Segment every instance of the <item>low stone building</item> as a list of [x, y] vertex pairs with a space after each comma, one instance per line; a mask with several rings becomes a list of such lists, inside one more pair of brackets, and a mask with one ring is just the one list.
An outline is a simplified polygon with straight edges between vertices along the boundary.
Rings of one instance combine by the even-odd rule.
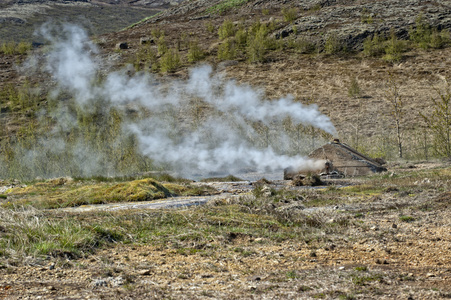
[[[346, 176], [360, 176], [387, 171], [387, 170], [383, 165], [384, 161], [380, 159], [373, 159], [364, 155], [351, 147], [341, 142], [337, 138], [333, 142], [326, 144], [310, 153], [309, 158], [321, 160], [324, 160], [324, 168], [312, 172], [325, 175], [334, 174], [338, 174]], [[292, 179], [297, 175], [307, 173], [313, 171], [304, 172], [302, 169], [297, 171], [293, 168], [288, 168], [284, 170], [284, 180]]]

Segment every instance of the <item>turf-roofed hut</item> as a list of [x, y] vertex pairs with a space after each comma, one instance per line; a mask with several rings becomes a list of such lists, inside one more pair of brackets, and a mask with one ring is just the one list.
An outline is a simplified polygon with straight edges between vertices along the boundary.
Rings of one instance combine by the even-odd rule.
[[[373, 159], [361, 153], [344, 143], [341, 143], [337, 138], [334, 141], [326, 144], [315, 150], [309, 154], [309, 158], [321, 160], [324, 160], [324, 168], [313, 171], [313, 173], [324, 175], [340, 174], [346, 176], [362, 176], [387, 171], [387, 170], [383, 165], [385, 162], [381, 159]], [[295, 168], [288, 168], [284, 170], [284, 180], [292, 179], [299, 174], [304, 175], [305, 173], [312, 172], [312, 170], [306, 172], [302, 170], [295, 170]]]

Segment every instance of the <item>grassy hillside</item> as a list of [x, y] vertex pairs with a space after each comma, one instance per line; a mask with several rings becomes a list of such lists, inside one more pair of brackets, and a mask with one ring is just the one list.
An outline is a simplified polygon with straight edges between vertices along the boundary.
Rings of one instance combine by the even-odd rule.
[[[426, 160], [450, 156], [449, 124], [446, 120], [450, 113], [448, 102], [450, 91], [446, 78], [450, 75], [447, 66], [450, 49], [449, 19], [444, 16], [449, 1], [421, 3], [390, 1], [384, 6], [381, 1], [330, 1], [326, 3], [315, 1], [280, 3], [276, 1], [198, 1], [184, 3], [150, 18], [146, 18], [125, 30], [97, 37], [94, 41], [101, 50], [102, 67], [97, 82], [101, 86], [109, 71], [131, 65], [126, 74], [132, 78], [142, 73], [155, 75], [163, 83], [175, 78], [186, 80], [190, 68], [205, 63], [213, 65], [213, 72], [252, 86], [268, 99], [278, 99], [290, 93], [296, 103], [318, 105], [319, 110], [331, 119], [337, 130], [334, 136], [369, 155], [389, 159]], [[133, 135], [119, 134], [117, 130], [126, 124], [150, 117], [151, 112], [140, 113], [135, 109], [114, 108], [106, 114], [98, 103], [94, 111], [87, 112], [76, 107], [76, 99], [69, 100], [69, 115], [77, 124], [61, 136], [48, 136], [57, 128], [63, 102], [49, 97], [54, 86], [53, 81], [45, 81], [47, 74], [38, 72], [24, 77], [13, 65], [26, 59], [23, 54], [7, 54], [3, 50], [2, 83], [2, 151], [4, 160], [9, 162], [8, 176], [53, 176], [62, 176], [68, 171], [79, 177], [85, 170], [82, 166], [61, 163], [78, 160], [78, 145], [83, 144], [88, 153], [101, 155], [94, 160], [103, 166], [97, 171], [115, 174], [144, 171], [155, 167], [152, 161], [138, 153], [140, 145]], [[261, 149], [269, 146], [283, 154], [305, 154], [333, 136], [313, 127], [303, 126], [286, 119], [270, 126], [261, 123], [245, 121], [254, 134], [246, 136], [247, 141]], [[169, 112], [179, 136], [192, 131], [211, 116], [212, 108], [204, 101], [192, 99], [187, 109]], [[67, 152], [67, 158], [47, 153], [45, 158], [33, 158], [26, 168], [19, 168], [24, 153], [32, 153], [56, 137], [75, 148]], [[35, 112], [44, 110], [47, 117], [38, 117]], [[123, 50], [117, 48], [118, 42], [127, 43]], [[289, 138], [280, 143], [282, 134]], [[50, 156], [54, 164], [45, 163]], [[113, 140], [115, 147], [107, 146]]]

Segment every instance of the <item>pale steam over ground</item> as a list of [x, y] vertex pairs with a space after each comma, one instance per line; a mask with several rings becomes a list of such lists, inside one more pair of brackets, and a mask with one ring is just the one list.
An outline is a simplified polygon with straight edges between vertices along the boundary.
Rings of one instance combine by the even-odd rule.
[[[140, 117], [134, 118], [127, 117], [121, 126], [123, 135], [133, 134], [137, 139], [140, 151], [153, 160], [156, 165], [172, 168], [187, 175], [195, 173], [206, 174], [210, 172], [232, 173], [245, 169], [264, 171], [280, 169], [289, 166], [301, 166], [314, 169], [322, 165], [323, 161], [313, 161], [298, 155], [291, 148], [293, 143], [302, 144], [299, 140], [293, 141], [294, 136], [282, 130], [282, 122], [287, 120], [294, 126], [301, 124], [318, 128], [330, 134], [335, 134], [335, 129], [329, 118], [319, 112], [316, 105], [307, 106], [293, 100], [291, 96], [271, 101], [264, 99], [263, 91], [225, 79], [213, 71], [212, 67], [204, 65], [191, 69], [189, 79], [161, 83], [153, 75], [138, 73], [131, 76], [124, 70], [105, 75], [102, 80], [98, 80], [101, 63], [96, 46], [91, 42], [83, 29], [70, 25], [65, 25], [56, 29], [49, 26], [42, 28], [39, 33], [52, 43], [50, 52], [45, 55], [45, 68], [57, 83], [58, 87], [53, 96], [58, 99], [65, 95], [70, 94], [82, 109], [88, 111], [100, 102], [106, 114], [112, 109], [121, 111], [126, 117], [131, 109]], [[98, 159], [95, 153], [81, 143], [72, 156], [80, 160], [80, 164], [87, 162], [90, 167], [87, 176], [105, 172], [105, 166], [97, 166]], [[61, 101], [59, 111], [55, 116], [60, 131], [78, 125]], [[54, 151], [64, 152], [64, 142], [58, 142], [55, 138], [48, 141]], [[112, 175], [116, 172], [107, 166], [106, 171]]]

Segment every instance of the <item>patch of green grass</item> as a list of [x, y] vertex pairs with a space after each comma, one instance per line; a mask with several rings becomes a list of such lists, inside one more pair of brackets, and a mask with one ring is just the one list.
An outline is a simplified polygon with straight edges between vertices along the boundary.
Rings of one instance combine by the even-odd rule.
[[383, 278], [381, 274], [360, 275], [359, 275], [354, 274], [351, 276], [353, 284], [361, 286], [363, 286], [371, 282], [376, 281], [381, 281]]
[[299, 277], [296, 271], [294, 270], [290, 270], [292, 271], [288, 271], [286, 274], [287, 278], [290, 279], [295, 279], [299, 278]]
[[354, 270], [361, 272], [365, 272], [369, 270], [368, 269], [367, 266], [357, 266], [359, 267], [355, 267]]
[[14, 207], [19, 205], [32, 206], [38, 208], [54, 208], [80, 206], [86, 204], [95, 204], [138, 201], [146, 201], [165, 198], [171, 196], [184, 195], [201, 195], [210, 194], [214, 192], [213, 188], [183, 183], [161, 183], [151, 178], [120, 182], [81, 182], [77, 181], [64, 183], [57, 179], [44, 182], [38, 182], [28, 186], [14, 188], [10, 190], [11, 202], [1, 204], [4, 207]]
[[401, 216], [400, 215], [399, 220], [403, 222], [407, 222], [407, 223], [415, 221], [415, 218], [411, 216]]

